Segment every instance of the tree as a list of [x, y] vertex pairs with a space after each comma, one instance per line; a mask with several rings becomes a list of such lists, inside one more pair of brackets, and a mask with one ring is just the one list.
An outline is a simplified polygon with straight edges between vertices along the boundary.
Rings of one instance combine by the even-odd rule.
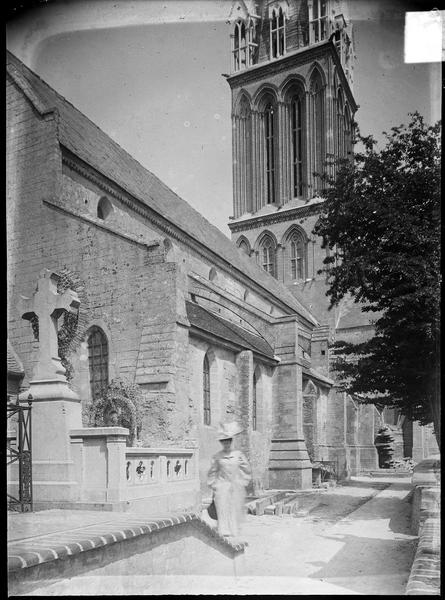
[[362, 303], [362, 310], [376, 312], [374, 337], [357, 344], [341, 341], [335, 344], [335, 369], [346, 388], [367, 402], [399, 408], [405, 416], [422, 424], [434, 423], [435, 432], [440, 448], [440, 354], [439, 350], [440, 298], [440, 123], [427, 126], [418, 112], [410, 114], [410, 124], [392, 128], [389, 134], [384, 132], [386, 142], [383, 149], [377, 150], [373, 136], [363, 137], [358, 133], [357, 138], [363, 145], [362, 151], [356, 153], [353, 162], [343, 161], [334, 180], [329, 182], [323, 209], [314, 231], [333, 252], [324, 261], [329, 284], [330, 308], [336, 305], [350, 293], [355, 302]]

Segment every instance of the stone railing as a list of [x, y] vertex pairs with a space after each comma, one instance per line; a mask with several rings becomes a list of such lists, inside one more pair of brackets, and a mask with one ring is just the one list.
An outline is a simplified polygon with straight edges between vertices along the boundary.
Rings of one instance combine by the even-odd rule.
[[200, 504], [200, 495], [196, 448], [158, 448], [126, 447], [128, 429], [120, 427], [100, 427], [70, 430], [71, 445], [74, 468], [74, 478], [79, 484], [77, 503], [84, 504], [100, 504], [115, 510], [142, 510], [147, 514], [163, 514], [168, 512], [196, 510]]
[[194, 455], [194, 449], [172, 448], [142, 448], [136, 447], [126, 449], [126, 473], [127, 487], [146, 485], [153, 485], [161, 483], [170, 483], [193, 479], [195, 474]]
[[406, 595], [440, 595], [440, 502], [441, 498], [440, 491], [440, 458], [436, 456], [424, 460], [414, 467], [412, 481], [415, 486], [412, 499], [412, 517], [411, 521], [412, 533], [419, 536], [419, 540], [406, 591]]

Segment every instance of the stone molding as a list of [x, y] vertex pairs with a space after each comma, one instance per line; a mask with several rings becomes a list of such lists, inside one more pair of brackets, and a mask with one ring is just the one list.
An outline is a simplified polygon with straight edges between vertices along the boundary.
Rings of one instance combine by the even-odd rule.
[[256, 229], [260, 227], [268, 226], [272, 224], [288, 221], [294, 221], [295, 219], [304, 218], [315, 215], [320, 212], [323, 201], [283, 211], [277, 210], [276, 212], [258, 216], [253, 216], [250, 218], [237, 222], [229, 222], [228, 226], [232, 233], [237, 233], [241, 231]]

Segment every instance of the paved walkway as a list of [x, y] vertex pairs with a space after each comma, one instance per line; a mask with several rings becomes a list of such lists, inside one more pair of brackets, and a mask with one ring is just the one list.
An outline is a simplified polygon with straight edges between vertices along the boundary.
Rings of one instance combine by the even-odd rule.
[[149, 595], [226, 594], [233, 595], [248, 594], [271, 595], [404, 595], [414, 554], [416, 537], [410, 534], [410, 509], [408, 495], [412, 488], [409, 478], [394, 475], [384, 478], [356, 477], [348, 484], [328, 491], [319, 505], [305, 518], [248, 515], [243, 534], [249, 545], [245, 554], [245, 575], [241, 577], [187, 576], [162, 576], [102, 577], [80, 576], [50, 584], [33, 591], [31, 595]]

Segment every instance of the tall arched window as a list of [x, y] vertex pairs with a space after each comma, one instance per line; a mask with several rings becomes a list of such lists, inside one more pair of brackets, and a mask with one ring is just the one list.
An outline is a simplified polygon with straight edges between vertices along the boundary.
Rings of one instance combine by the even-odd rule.
[[312, 9], [310, 13], [310, 34], [312, 43], [316, 43], [326, 39], [328, 30], [327, 25], [327, 0], [313, 0]]
[[205, 355], [203, 363], [203, 421], [205, 425], [211, 425], [211, 416], [210, 393], [210, 365], [209, 360], [207, 355]]
[[299, 236], [295, 236], [291, 241], [290, 248], [291, 246], [291, 276], [293, 280], [302, 280], [304, 277], [304, 244], [303, 239]]
[[98, 399], [108, 384], [108, 343], [105, 335], [101, 329], [97, 327], [93, 327], [90, 332], [87, 338], [90, 383], [91, 395], [92, 400]]
[[350, 158], [352, 153], [352, 149], [353, 139], [352, 141], [353, 133], [353, 127], [351, 114], [348, 105], [345, 106], [344, 119], [345, 143], [345, 157]]
[[320, 191], [322, 187], [322, 181], [321, 176], [325, 168], [325, 143], [324, 92], [324, 87], [320, 73], [316, 70], [311, 80], [311, 105], [312, 161], [314, 177], [314, 192]]
[[252, 410], [252, 428], [253, 430], [257, 430], [257, 389], [258, 379], [257, 370], [255, 370], [253, 376], [253, 387]]
[[261, 264], [262, 268], [273, 276], [277, 278], [276, 267], [276, 246], [274, 240], [268, 235], [264, 237], [260, 247], [260, 256]]
[[337, 92], [337, 140], [338, 158], [342, 159], [345, 158], [345, 128], [344, 105], [344, 100], [342, 92], [340, 88]]
[[283, 239], [285, 250], [285, 258], [286, 262], [284, 270], [285, 279], [289, 281], [300, 281], [306, 279], [307, 275], [307, 238], [305, 232], [301, 229], [295, 226], [291, 226], [289, 230], [285, 235]]
[[297, 96], [292, 99], [291, 104], [291, 130], [292, 152], [292, 170], [293, 192], [293, 197], [301, 197], [303, 194], [303, 107], [301, 97]]
[[249, 19], [246, 25], [241, 19], [235, 23], [233, 37], [233, 47], [232, 51], [233, 55], [233, 67], [234, 71], [238, 71], [254, 64], [257, 45], [254, 40], [255, 34], [255, 27], [252, 19]]
[[267, 203], [274, 203], [276, 194], [275, 189], [275, 144], [274, 107], [270, 102], [266, 107], [264, 112], [265, 128], [266, 163], [266, 189], [267, 197], [266, 199]]
[[273, 9], [270, 21], [270, 54], [271, 58], [276, 58], [285, 54], [286, 48], [285, 16], [281, 7], [278, 9]]

